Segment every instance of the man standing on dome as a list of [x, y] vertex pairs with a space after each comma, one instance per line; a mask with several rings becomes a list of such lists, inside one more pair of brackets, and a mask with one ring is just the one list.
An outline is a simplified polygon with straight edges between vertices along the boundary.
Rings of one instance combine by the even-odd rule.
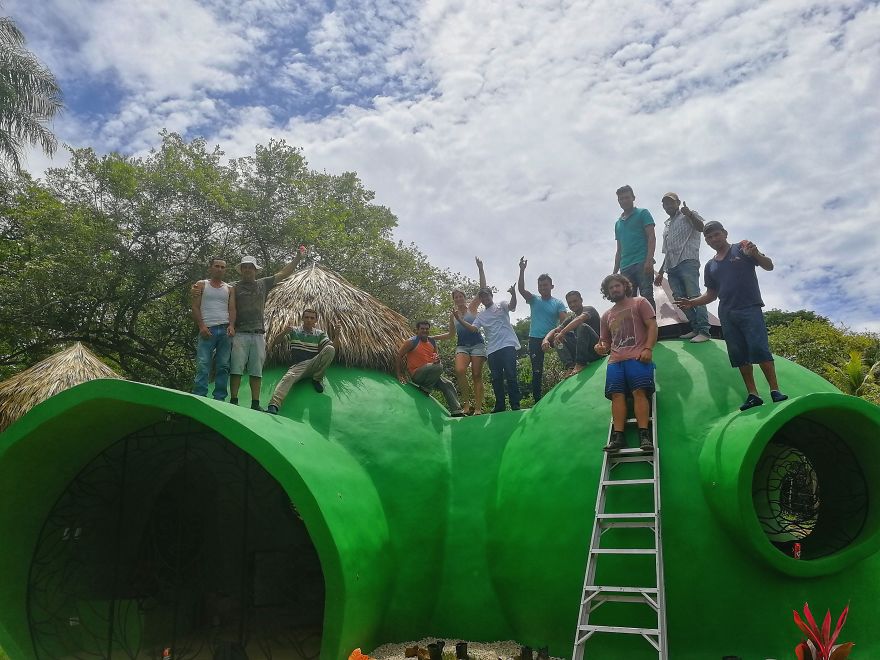
[[[674, 298], [694, 298], [700, 295], [699, 276], [699, 252], [704, 221], [700, 214], [688, 208], [685, 202], [682, 206], [678, 194], [671, 192], [664, 195], [661, 202], [669, 217], [665, 222], [662, 243], [662, 251], [665, 255], [654, 282], [657, 287], [661, 286], [665, 269]], [[702, 305], [684, 310], [691, 325], [691, 330], [680, 338], [689, 339], [693, 343], [700, 343], [710, 340], [710, 332], [707, 309]]]
[[551, 296], [553, 285], [552, 279], [548, 273], [540, 274], [537, 280], [538, 296], [534, 295], [525, 288], [524, 274], [527, 266], [527, 261], [523, 255], [519, 262], [518, 290], [531, 309], [530, 316], [529, 343], [529, 356], [532, 368], [532, 391], [535, 404], [541, 399], [544, 358], [543, 343], [547, 334], [557, 326], [566, 316], [566, 310], [565, 305], [562, 301]]
[[655, 223], [649, 211], [634, 206], [635, 197], [632, 187], [626, 184], [616, 191], [619, 205], [623, 211], [615, 223], [615, 236], [617, 247], [612, 273], [621, 273], [631, 282], [632, 296], [639, 295], [647, 299], [652, 308], [656, 309], [653, 292], [654, 273], [653, 269], [656, 240], [654, 228]]
[[234, 335], [235, 307], [231, 300], [230, 291], [231, 287], [222, 279], [226, 271], [226, 260], [214, 256], [209, 263], [209, 278], [195, 283], [191, 289], [191, 313], [199, 329], [196, 356], [196, 371], [194, 382], [193, 393], [199, 396], [207, 396], [212, 357], [215, 365], [215, 375], [213, 399], [225, 401], [229, 379], [231, 339]]
[[747, 390], [747, 398], [739, 409], [743, 411], [765, 403], [758, 395], [752, 365], [758, 364], [767, 380], [772, 402], [780, 402], [789, 398], [779, 390], [773, 358], [769, 348], [768, 334], [762, 310], [763, 303], [756, 273], [756, 265], [767, 271], [773, 270], [774, 265], [771, 259], [759, 251], [753, 242], [744, 240], [732, 245], [728, 242], [728, 233], [720, 222], [710, 221], [704, 224], [703, 233], [707, 244], [717, 252], [714, 258], [708, 261], [704, 269], [704, 281], [707, 292], [696, 298], [675, 300], [679, 307], [685, 310], [719, 300], [719, 315], [731, 365], [739, 369]]
[[600, 340], [594, 348], [599, 355], [610, 354], [606, 374], [605, 395], [611, 400], [612, 414], [612, 429], [605, 451], [612, 453], [626, 447], [624, 434], [627, 410], [626, 395], [632, 394], [640, 447], [644, 451], [649, 452], [653, 450], [653, 443], [649, 427], [650, 411], [650, 396], [655, 389], [654, 378], [653, 348], [657, 343], [658, 331], [655, 312], [646, 299], [640, 296], [632, 296], [632, 287], [627, 278], [619, 274], [613, 274], [605, 277], [600, 287], [604, 297], [615, 304], [602, 315], [600, 323]]
[[306, 247], [301, 245], [295, 258], [280, 271], [274, 275], [257, 279], [256, 274], [261, 269], [254, 256], [244, 256], [237, 269], [242, 278], [233, 285], [231, 299], [235, 309], [235, 321], [232, 325], [235, 335], [233, 343], [230, 364], [230, 403], [237, 405], [241, 378], [244, 373], [248, 373], [251, 396], [251, 409], [261, 410], [259, 401], [263, 366], [266, 354], [264, 319], [264, 311], [266, 299], [271, 288], [291, 275], [306, 254]]

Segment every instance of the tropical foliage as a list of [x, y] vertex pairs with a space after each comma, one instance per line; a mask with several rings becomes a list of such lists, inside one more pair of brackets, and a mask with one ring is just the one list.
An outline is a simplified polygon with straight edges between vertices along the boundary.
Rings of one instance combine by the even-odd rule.
[[27, 144], [40, 147], [49, 155], [56, 149], [56, 139], [45, 123], [51, 120], [62, 107], [61, 90], [53, 74], [44, 66], [24, 47], [25, 41], [24, 36], [12, 20], [6, 17], [0, 17], [0, 166], [5, 160], [16, 172], [20, 171], [22, 151]]
[[880, 404], [880, 388], [876, 381], [877, 367], [876, 363], [880, 358], [880, 337], [872, 332], [855, 333], [844, 327], [835, 326], [827, 319], [805, 310], [794, 312], [783, 312], [779, 310], [771, 310], [765, 314], [769, 317], [768, 323], [770, 346], [773, 352], [797, 363], [825, 377], [843, 391]]
[[830, 610], [827, 611], [821, 628], [818, 627], [815, 621], [807, 603], [804, 604], [804, 622], [797, 611], [793, 611], [794, 621], [800, 630], [806, 635], [807, 639], [801, 641], [795, 649], [798, 660], [845, 660], [849, 655], [854, 645], [852, 642], [834, 645], [846, 620], [848, 612], [848, 606], [844, 608], [832, 633], [831, 628], [831, 615]]

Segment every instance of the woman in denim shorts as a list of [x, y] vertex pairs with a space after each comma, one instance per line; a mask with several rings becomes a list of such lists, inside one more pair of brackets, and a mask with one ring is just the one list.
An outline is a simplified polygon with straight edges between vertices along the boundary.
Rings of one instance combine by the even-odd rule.
[[[482, 415], [484, 392], [482, 377], [482, 371], [487, 355], [485, 340], [480, 332], [472, 332], [466, 329], [450, 314], [448, 332], [434, 337], [436, 339], [457, 338], [455, 358], [455, 369], [461, 401], [465, 414]], [[480, 301], [476, 296], [468, 303], [465, 294], [459, 290], [453, 290], [452, 295], [454, 304], [463, 318], [470, 323], [474, 321]], [[467, 378], [467, 369], [470, 364], [472, 387]], [[473, 393], [473, 403], [469, 402]]]

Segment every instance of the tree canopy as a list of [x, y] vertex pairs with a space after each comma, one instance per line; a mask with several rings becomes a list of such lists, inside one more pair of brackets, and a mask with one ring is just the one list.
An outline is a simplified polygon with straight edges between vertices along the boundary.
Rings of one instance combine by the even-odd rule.
[[122, 373], [141, 381], [186, 388], [190, 377], [195, 327], [188, 313], [190, 283], [204, 276], [209, 258], [220, 255], [234, 265], [243, 254], [254, 254], [269, 274], [289, 262], [300, 244], [310, 245], [312, 257], [410, 318], [445, 318], [450, 289], [468, 283], [463, 277], [432, 265], [417, 247], [392, 240], [397, 220], [390, 210], [373, 202], [374, 196], [351, 171], [336, 176], [310, 169], [300, 150], [276, 140], [256, 147], [253, 155], [231, 160], [199, 138], [188, 142], [175, 133], [162, 133], [161, 145], [144, 158], [97, 154], [91, 149], [75, 149], [67, 167], [49, 170], [44, 182], [7, 172], [0, 183], [0, 275], [8, 284], [0, 289], [0, 376], [20, 370], [72, 341], [83, 341]]

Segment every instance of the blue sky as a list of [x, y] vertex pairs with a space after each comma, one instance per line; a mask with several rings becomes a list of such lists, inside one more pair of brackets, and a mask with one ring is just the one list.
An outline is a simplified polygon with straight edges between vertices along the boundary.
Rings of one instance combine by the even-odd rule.
[[[880, 331], [880, 284], [875, 273], [880, 257], [880, 104], [880, 6], [877, 2], [758, 0], [688, 1], [552, 0], [463, 2], [459, 0], [326, 2], [307, 0], [3, 0], [3, 10], [26, 32], [29, 47], [58, 74], [68, 106], [53, 128], [64, 143], [132, 154], [147, 152], [163, 128], [205, 138], [234, 158], [275, 136], [302, 147], [312, 167], [337, 172], [354, 170], [399, 217], [398, 239], [416, 242], [437, 265], [471, 273], [475, 254], [485, 259], [489, 279], [502, 289], [515, 280], [519, 255], [528, 256], [530, 279], [547, 270], [554, 276], [557, 294], [576, 287], [599, 308], [598, 283], [614, 263], [613, 222], [619, 212], [613, 190], [628, 182], [638, 199], [662, 223], [661, 195], [673, 190], [708, 219], [724, 221], [733, 239], [750, 238], [777, 263], [776, 271], [759, 275], [768, 307], [813, 309], [853, 328]], [[38, 173], [51, 162], [32, 152], [28, 168]]]

